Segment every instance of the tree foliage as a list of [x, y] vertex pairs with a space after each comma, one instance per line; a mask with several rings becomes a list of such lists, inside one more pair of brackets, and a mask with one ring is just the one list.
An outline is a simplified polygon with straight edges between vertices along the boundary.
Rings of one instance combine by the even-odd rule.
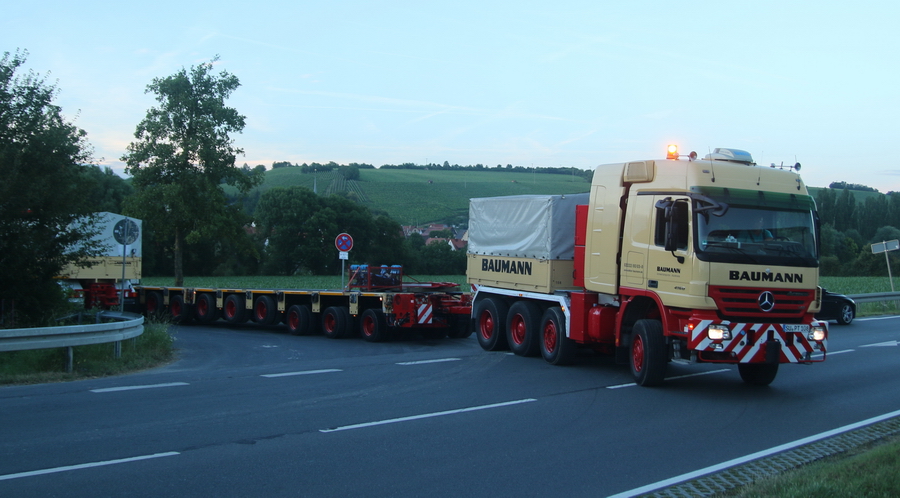
[[[47, 319], [46, 312], [51, 311], [54, 305], [65, 301], [54, 279], [67, 264], [80, 264], [103, 249], [91, 238], [97, 232], [91, 214], [94, 210], [94, 200], [87, 195], [96, 185], [91, 166], [83, 166], [90, 160], [91, 150], [84, 131], [78, 128], [63, 116], [61, 108], [53, 103], [59, 90], [32, 72], [22, 76], [17, 75], [27, 58], [27, 52], [7, 53], [0, 60], [0, 191], [0, 295], [7, 311], [14, 301], [20, 325], [37, 323]], [[10, 325], [10, 314], [5, 314], [6, 325]]]
[[340, 262], [334, 240], [341, 233], [349, 233], [355, 239], [351, 253], [353, 260], [378, 264], [402, 264], [399, 248], [403, 243], [399, 224], [384, 216], [373, 217], [365, 207], [350, 200], [337, 196], [320, 197], [307, 188], [295, 186], [286, 188], [274, 188], [264, 193], [260, 198], [255, 216], [256, 220], [257, 237], [265, 243], [262, 272], [266, 274], [286, 275], [301, 274], [339, 274]]
[[247, 240], [243, 231], [246, 220], [238, 206], [228, 203], [221, 184], [233, 185], [243, 194], [259, 183], [261, 175], [243, 171], [235, 165], [236, 155], [244, 152], [235, 146], [230, 134], [242, 132], [246, 119], [234, 109], [226, 106], [225, 101], [240, 85], [238, 78], [224, 71], [216, 75], [212, 73], [217, 57], [210, 62], [184, 69], [166, 78], [155, 78], [145, 92], [154, 94], [159, 105], [148, 110], [147, 115], [136, 127], [135, 138], [122, 158], [128, 165], [127, 170], [133, 177], [135, 193], [126, 204], [126, 213], [143, 219], [152, 229], [155, 234], [171, 244], [174, 268], [175, 286], [183, 283], [183, 264], [185, 244], [195, 244], [203, 240], [222, 239], [238, 242]]

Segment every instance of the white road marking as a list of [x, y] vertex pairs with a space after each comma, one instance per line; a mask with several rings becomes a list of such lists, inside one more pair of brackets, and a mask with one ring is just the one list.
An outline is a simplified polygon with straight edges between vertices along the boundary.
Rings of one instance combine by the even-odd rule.
[[403, 362], [395, 363], [398, 365], [414, 365], [435, 363], [456, 361], [460, 361], [460, 358], [442, 358], [444, 359], [423, 360], [417, 361]]
[[[826, 353], [830, 356], [838, 354], [853, 352], [856, 351], [853, 349], [847, 349], [849, 350], [829, 351]], [[817, 355], [813, 355], [813, 357], [817, 357], [824, 356], [821, 354], [815, 354]]]
[[[708, 371], [704, 372], [700, 372], [689, 374], [671, 377], [667, 377], [666, 380], [678, 379], [711, 374], [726, 372], [730, 371], [730, 369], [720, 369], [718, 370]], [[605, 387], [608, 389], [618, 389], [620, 388], [637, 386], [637, 383], [626, 383], [628, 384], [615, 385]]]
[[864, 345], [859, 346], [861, 347], [875, 347], [898, 346], [898, 341], [894, 340], [895, 341], [890, 341], [879, 343]]
[[157, 458], [171, 456], [179, 455], [179, 452], [167, 452], [121, 459], [97, 462], [46, 469], [4, 475], [0, 475], [0, 481], [33, 476], [76, 470], [126, 463]]
[[694, 479], [725, 469], [802, 446], [830, 437], [873, 424], [891, 418], [900, 416], [900, 410], [851, 424], [792, 442], [731, 460], [695, 471], [617, 494], [607, 498], [623, 498], [636, 496]]
[[321, 370], [300, 371], [272, 374], [267, 374], [261, 375], [262, 377], [271, 378], [302, 375], [318, 374], [325, 373], [340, 372], [343, 370], [337, 369], [323, 369]]
[[531, 398], [513, 401], [472, 407], [445, 411], [411, 416], [385, 420], [358, 424], [319, 430], [323, 433], [327, 433], [377, 426], [409, 421], [468, 412], [502, 407], [537, 401], [537, 399]]
[[94, 389], [89, 392], [99, 393], [123, 391], [144, 389], [159, 388], [179, 386], [186, 386], [191, 384], [183, 382], [175, 382], [173, 383], [169, 383], [150, 385], [126, 386], [110, 388]]

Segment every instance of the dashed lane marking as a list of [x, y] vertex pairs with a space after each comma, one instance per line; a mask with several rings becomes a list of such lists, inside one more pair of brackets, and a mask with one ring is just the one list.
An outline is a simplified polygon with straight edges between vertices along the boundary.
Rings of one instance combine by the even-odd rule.
[[125, 386], [109, 388], [94, 389], [89, 392], [100, 393], [123, 391], [145, 389], [160, 388], [191, 385], [189, 383], [181, 382], [172, 382], [174, 383], [169, 383], [149, 385]]
[[299, 371], [291, 372], [278, 373], [272, 374], [267, 374], [261, 375], [261, 377], [272, 378], [303, 375], [320, 374], [325, 373], [340, 372], [344, 370], [338, 369], [322, 369], [320, 370]]
[[531, 398], [519, 400], [472, 407], [410, 416], [345, 426], [320, 430], [319, 432], [326, 433], [357, 429], [410, 421], [469, 412], [503, 407], [532, 402], [537, 401], [537, 399]]
[[38, 470], [12, 474], [0, 475], [0, 481], [48, 474], [76, 470], [126, 463], [157, 458], [179, 455], [179, 452], [166, 452], [156, 454], [133, 457], [121, 459], [89, 463], [67, 466]]

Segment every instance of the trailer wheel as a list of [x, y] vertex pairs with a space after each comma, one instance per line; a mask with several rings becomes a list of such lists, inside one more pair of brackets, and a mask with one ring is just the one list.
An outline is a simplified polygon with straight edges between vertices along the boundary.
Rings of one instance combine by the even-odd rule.
[[307, 335], [313, 331], [313, 326], [314, 318], [309, 306], [303, 305], [293, 305], [288, 310], [285, 317], [285, 322], [291, 334], [296, 335]]
[[360, 328], [363, 339], [370, 342], [382, 342], [389, 339], [389, 331], [385, 315], [381, 310], [373, 309], [366, 309], [362, 314], [360, 320]]
[[455, 339], [464, 339], [469, 337], [473, 332], [471, 315], [453, 315], [450, 321], [450, 328], [448, 334], [449, 337]]
[[424, 340], [439, 340], [443, 339], [447, 337], [447, 330], [444, 328], [424, 328], [424, 327], [416, 329]]
[[191, 318], [191, 306], [184, 302], [184, 297], [180, 294], [175, 294], [170, 297], [169, 304], [169, 310], [170, 316], [174, 323], [183, 324], [189, 323]]
[[750, 364], [744, 363], [739, 363], [738, 366], [739, 373], [743, 381], [748, 384], [760, 386], [767, 386], [773, 382], [777, 374], [779, 365], [778, 363], [754, 363]]
[[322, 318], [322, 324], [324, 335], [329, 338], [336, 339], [345, 337], [349, 334], [351, 327], [351, 316], [347, 307], [341, 306], [333, 306], [325, 309]]
[[151, 315], [157, 314], [162, 312], [164, 307], [163, 303], [162, 294], [157, 291], [151, 291], [147, 293], [145, 299], [145, 311], [148, 316]]
[[274, 300], [270, 295], [260, 295], [255, 299], [253, 310], [253, 320], [257, 323], [263, 325], [271, 325], [277, 323], [279, 313]]
[[505, 331], [508, 311], [508, 305], [501, 298], [489, 297], [482, 300], [476, 305], [474, 314], [477, 336], [480, 346], [487, 351], [495, 351], [502, 350], [507, 348], [507, 343]]
[[195, 316], [198, 322], [206, 324], [216, 321], [218, 318], [218, 310], [216, 306], [216, 300], [214, 295], [209, 293], [198, 294], [194, 308]]
[[661, 321], [649, 319], [641, 319], [636, 322], [633, 328], [633, 335], [631, 343], [631, 351], [630, 360], [632, 374], [637, 384], [648, 387], [660, 385], [664, 380], [667, 363], [667, 348], [662, 331]]
[[538, 305], [529, 301], [517, 301], [510, 307], [508, 315], [508, 325], [506, 331], [506, 337], [510, 350], [517, 355], [524, 356], [536, 356], [539, 350], [541, 311]]
[[223, 315], [226, 321], [233, 324], [238, 324], [246, 322], [248, 316], [246, 308], [246, 301], [244, 296], [240, 294], [231, 294], [226, 297], [223, 308]]
[[572, 363], [574, 359], [576, 346], [574, 342], [566, 336], [566, 322], [564, 313], [560, 307], [556, 306], [547, 309], [544, 313], [542, 318], [540, 327], [541, 335], [539, 343], [542, 357], [549, 363], [555, 365], [567, 365]]

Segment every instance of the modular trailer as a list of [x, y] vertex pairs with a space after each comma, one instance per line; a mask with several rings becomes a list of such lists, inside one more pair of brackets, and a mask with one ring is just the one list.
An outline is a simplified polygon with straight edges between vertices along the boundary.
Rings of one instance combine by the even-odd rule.
[[799, 164], [789, 168], [757, 167], [749, 153], [733, 149], [716, 149], [700, 161], [695, 153], [681, 157], [673, 147], [664, 159], [597, 166], [590, 193], [561, 196], [513, 196], [471, 200], [467, 277], [474, 290], [473, 319], [478, 341], [484, 350], [508, 349], [525, 356], [541, 354], [551, 364], [570, 363], [577, 346], [614, 354], [619, 362], [629, 363], [636, 383], [647, 387], [662, 383], [668, 363], [735, 363], [744, 382], [766, 386], [775, 379], [780, 363], [808, 364], [825, 360], [828, 333], [827, 324], [814, 318], [821, 305], [822, 291], [818, 284], [819, 225], [814, 201], [797, 172]]
[[146, 314], [165, 313], [181, 324], [193, 321], [206, 324], [221, 320], [234, 324], [252, 321], [261, 325], [284, 324], [293, 335], [304, 335], [320, 331], [330, 338], [341, 338], [359, 334], [367, 341], [376, 342], [384, 341], [401, 331], [417, 332], [427, 338], [463, 338], [471, 335], [470, 316], [471, 309], [470, 294], [453, 291], [457, 284], [444, 282], [416, 282], [403, 278], [401, 266], [374, 266], [360, 265], [352, 267], [349, 286], [345, 289], [332, 290], [314, 289], [245, 289], [151, 286], [138, 286], [140, 306]]

